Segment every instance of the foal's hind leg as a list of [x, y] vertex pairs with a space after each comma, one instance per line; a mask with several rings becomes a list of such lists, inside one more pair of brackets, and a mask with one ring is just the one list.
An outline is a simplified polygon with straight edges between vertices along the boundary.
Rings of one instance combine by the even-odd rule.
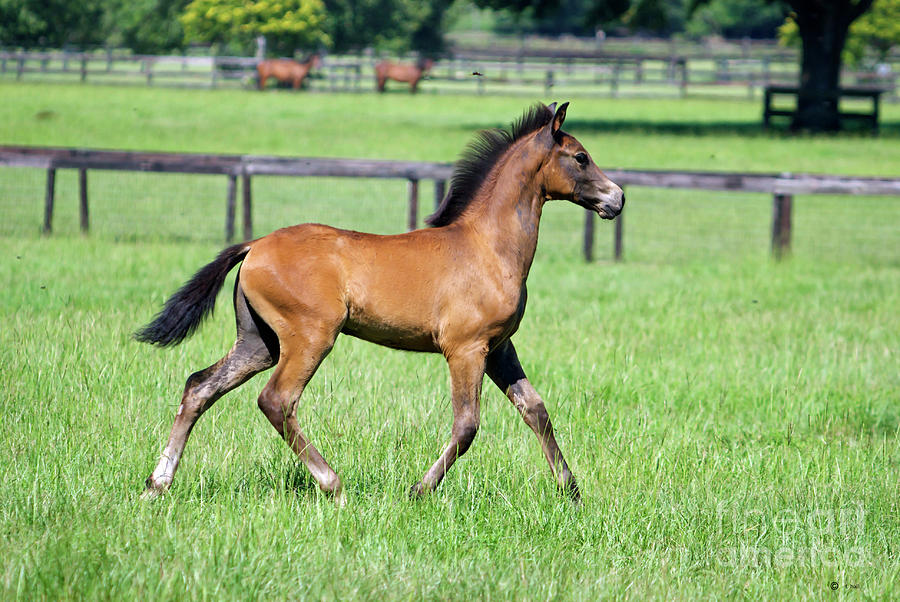
[[511, 341], [508, 340], [487, 357], [486, 373], [510, 400], [519, 412], [526, 423], [536, 434], [540, 442], [546, 459], [560, 488], [568, 493], [576, 503], [581, 499], [575, 478], [570, 471], [555, 438], [550, 418], [543, 401], [526, 377]]
[[258, 401], [259, 406], [270, 422], [306, 466], [322, 490], [334, 494], [336, 504], [343, 505], [342, 484], [339, 477], [300, 429], [296, 414], [297, 404], [306, 386], [320, 364], [329, 353], [343, 322], [343, 315], [332, 320], [306, 320], [302, 323], [296, 323], [297, 330], [282, 338], [281, 357], [274, 373], [260, 395]]
[[189, 377], [171, 431], [167, 445], [154, 471], [146, 481], [146, 489], [142, 497], [146, 499], [154, 498], [167, 490], [172, 482], [189, 435], [196, 421], [215, 401], [259, 372], [269, 368], [274, 364], [274, 360], [252, 316], [242, 293], [239, 288], [234, 302], [238, 328], [237, 339], [229, 353], [217, 363]]

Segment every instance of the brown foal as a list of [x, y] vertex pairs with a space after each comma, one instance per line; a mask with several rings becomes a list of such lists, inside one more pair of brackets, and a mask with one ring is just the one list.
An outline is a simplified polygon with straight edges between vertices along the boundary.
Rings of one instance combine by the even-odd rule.
[[295, 411], [303, 391], [340, 332], [397, 349], [443, 353], [450, 370], [453, 420], [449, 444], [411, 491], [421, 495], [436, 488], [454, 461], [469, 449], [479, 427], [481, 386], [485, 373], [505, 393], [538, 438], [557, 483], [577, 501], [581, 495], [556, 440], [544, 402], [526, 378], [510, 337], [516, 332], [526, 305], [526, 281], [534, 256], [543, 204], [550, 199], [566, 199], [612, 220], [623, 208], [624, 192], [602, 173], [576, 138], [561, 131], [568, 103], [551, 107], [538, 104], [508, 130], [483, 130], [457, 163], [447, 198], [427, 221], [434, 227], [398, 235], [382, 236], [307, 224], [285, 228], [259, 239], [229, 247], [170, 298], [156, 319], [135, 335], [140, 340], [164, 346], [177, 344], [192, 333], [210, 311], [228, 272], [242, 261], [233, 295], [238, 334], [232, 349], [218, 363], [189, 376], [163, 456], [146, 482], [145, 497], [154, 497], [170, 487], [191, 429], [199, 418], [217, 399], [261, 371], [276, 367], [258, 399], [258, 406], [311, 472], [321, 488], [342, 501], [340, 478], [300, 430]]
[[290, 83], [294, 90], [298, 90], [309, 73], [311, 69], [319, 67], [320, 57], [316, 53], [302, 63], [291, 59], [274, 59], [261, 61], [257, 66], [259, 90], [264, 90], [268, 79], [272, 77], [283, 83]]

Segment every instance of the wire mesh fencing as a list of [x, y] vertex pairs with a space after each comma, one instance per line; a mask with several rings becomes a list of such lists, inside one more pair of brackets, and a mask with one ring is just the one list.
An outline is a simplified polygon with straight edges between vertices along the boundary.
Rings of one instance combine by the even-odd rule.
[[[629, 186], [622, 221], [622, 258], [627, 261], [668, 263], [765, 258], [770, 254], [772, 235], [772, 196], [765, 193], [671, 189]], [[177, 241], [225, 243], [228, 182], [227, 176], [93, 170], [88, 171], [90, 237], [117, 241]], [[253, 236], [261, 236], [278, 228], [311, 221], [353, 230], [385, 234], [407, 231], [409, 184], [403, 179], [330, 177], [257, 176], [252, 179]], [[801, 195], [794, 196], [791, 255], [818, 261], [900, 265], [900, 207], [895, 196]], [[47, 180], [47, 170], [22, 167], [0, 168], [0, 237], [38, 237], [42, 231]], [[585, 211], [566, 202], [549, 202], [542, 217], [539, 255], [581, 261], [585, 224]], [[80, 234], [78, 169], [56, 169], [53, 236], [71, 236]], [[593, 257], [599, 261], [613, 260], [613, 223], [595, 219]], [[422, 181], [419, 192], [417, 225], [421, 228], [436, 204], [429, 181]], [[240, 224], [242, 190], [238, 190], [236, 223]]]

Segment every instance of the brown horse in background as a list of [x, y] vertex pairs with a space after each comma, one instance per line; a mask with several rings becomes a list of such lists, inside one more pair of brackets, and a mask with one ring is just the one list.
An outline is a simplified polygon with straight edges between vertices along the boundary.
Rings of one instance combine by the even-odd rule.
[[410, 85], [410, 92], [415, 94], [419, 82], [433, 66], [433, 59], [418, 60], [415, 65], [394, 63], [387, 61], [378, 62], [375, 66], [376, 82], [378, 91], [384, 93], [386, 84], [389, 79], [401, 82], [408, 82]]
[[411, 491], [419, 496], [435, 489], [456, 459], [468, 450], [480, 425], [480, 393], [485, 373], [503, 391], [538, 438], [558, 486], [579, 501], [579, 490], [558, 446], [545, 404], [524, 374], [511, 338], [518, 328], [526, 305], [526, 281], [536, 249], [542, 207], [550, 199], [566, 199], [612, 220], [624, 206], [624, 192], [601, 172], [582, 145], [562, 129], [567, 103], [556, 109], [538, 104], [508, 130], [483, 130], [457, 163], [448, 195], [427, 222], [434, 227], [396, 235], [382, 236], [307, 224], [281, 229], [265, 237], [226, 248], [169, 299], [158, 316], [135, 335], [139, 340], [164, 346], [177, 344], [193, 332], [210, 312], [229, 271], [240, 263], [233, 296], [238, 331], [234, 346], [219, 362], [189, 376], [163, 455], [147, 481], [144, 497], [152, 498], [166, 491], [172, 482], [189, 435], [196, 421], [216, 400], [260, 372], [276, 367], [258, 398], [259, 408], [308, 468], [320, 486], [342, 503], [342, 481], [300, 429], [295, 410], [305, 388], [341, 333], [397, 349], [442, 353], [449, 365], [453, 419], [450, 440], [439, 457]]
[[273, 76], [277, 81], [284, 83], [290, 83], [294, 90], [298, 90], [309, 73], [311, 69], [316, 68], [320, 65], [320, 58], [318, 54], [313, 54], [303, 63], [290, 59], [279, 59], [263, 60], [257, 64], [259, 90], [264, 90], [268, 79]]

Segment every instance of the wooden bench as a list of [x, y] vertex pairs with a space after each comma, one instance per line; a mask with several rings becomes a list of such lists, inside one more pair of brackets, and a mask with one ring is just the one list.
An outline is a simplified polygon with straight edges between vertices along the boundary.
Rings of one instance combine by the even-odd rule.
[[[878, 131], [878, 125], [880, 96], [886, 90], [882, 88], [868, 87], [856, 87], [852, 88], [839, 88], [838, 93], [838, 102], [842, 98], [870, 98], [872, 102], [872, 112], [850, 112], [840, 111], [839, 115], [841, 119], [845, 118], [862, 120], [868, 123], [874, 133]], [[790, 95], [796, 99], [799, 93], [799, 87], [795, 86], [775, 85], [769, 85], [765, 87], [763, 121], [764, 127], [769, 128], [771, 116], [794, 116], [795, 109], [777, 109], [772, 106], [772, 98], [776, 95]]]

